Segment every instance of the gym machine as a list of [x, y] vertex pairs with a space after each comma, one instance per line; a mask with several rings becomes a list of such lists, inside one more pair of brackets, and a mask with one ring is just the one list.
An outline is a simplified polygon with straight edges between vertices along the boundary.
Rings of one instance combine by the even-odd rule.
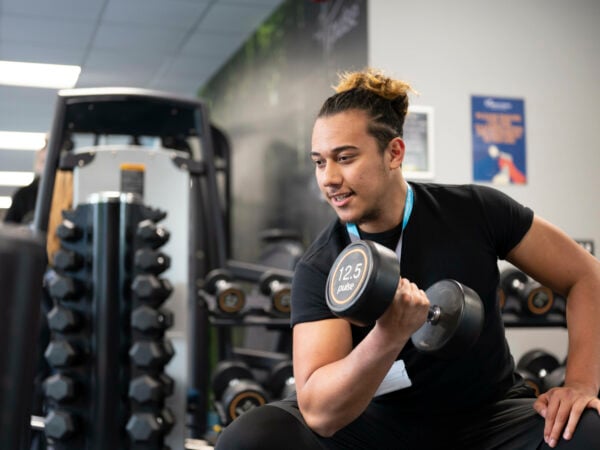
[[[46, 265], [43, 237], [27, 228], [0, 224], [0, 284], [2, 291], [0, 298], [0, 305], [4, 322], [0, 328], [0, 449], [27, 449], [32, 434], [29, 426], [33, 396], [34, 374], [36, 370], [34, 357], [40, 321], [40, 301], [42, 290], [41, 282]], [[31, 280], [39, 280], [38, 284]]]

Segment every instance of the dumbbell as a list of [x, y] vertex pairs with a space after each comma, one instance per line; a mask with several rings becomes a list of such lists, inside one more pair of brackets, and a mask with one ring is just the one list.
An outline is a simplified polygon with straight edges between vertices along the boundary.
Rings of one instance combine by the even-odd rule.
[[[328, 277], [326, 288], [326, 300], [330, 309], [334, 314], [360, 326], [366, 326], [376, 321], [391, 304], [400, 278], [400, 266], [395, 252], [375, 242], [366, 240], [357, 240], [345, 248], [335, 260]], [[443, 357], [452, 357], [457, 356], [474, 345], [483, 329], [484, 313], [483, 304], [475, 291], [454, 280], [447, 279], [437, 282], [427, 289], [426, 294], [431, 304], [426, 323], [410, 337], [418, 351]]]
[[160, 306], [169, 296], [173, 290], [171, 283], [166, 278], [159, 278], [151, 274], [142, 274], [136, 276], [133, 281], [131, 287], [134, 294], [141, 300], [154, 307]]
[[240, 361], [221, 361], [216, 365], [212, 378], [212, 389], [215, 397], [217, 409], [224, 425], [228, 424], [244, 413], [252, 409], [263, 405], [267, 403], [268, 397], [264, 388], [254, 380], [254, 376], [249, 366]]
[[175, 353], [175, 351], [170, 340], [165, 339], [159, 341], [141, 340], [133, 343], [129, 351], [129, 355], [132, 361], [137, 367], [144, 368], [163, 368], [171, 359]]
[[544, 391], [544, 387], [540, 378], [531, 372], [527, 370], [520, 368], [516, 368], [515, 371], [523, 380], [525, 384], [534, 390], [536, 397], [540, 395]]
[[272, 398], [281, 399], [288, 397], [295, 392], [295, 381], [293, 371], [293, 364], [291, 360], [285, 360], [277, 363], [271, 368], [266, 385], [268, 386]]
[[126, 430], [130, 438], [134, 442], [143, 442], [152, 443], [158, 441], [172, 429], [175, 421], [173, 414], [168, 408], [163, 408], [159, 414], [148, 412], [136, 412], [131, 415], [126, 425]]
[[144, 248], [136, 251], [135, 256], [135, 266], [146, 273], [150, 273], [155, 275], [159, 275], [170, 267], [170, 257], [160, 251], [151, 249]]
[[172, 326], [173, 322], [173, 313], [170, 311], [162, 308], [158, 309], [152, 308], [146, 305], [141, 305], [132, 311], [131, 318], [131, 326], [140, 331], [152, 335], [160, 335], [163, 331]]
[[246, 302], [245, 293], [243, 289], [238, 284], [233, 282], [233, 276], [229, 271], [222, 269], [215, 269], [207, 274], [205, 287], [207, 292], [215, 296], [216, 305], [219, 311], [226, 314], [235, 314], [242, 310]]
[[523, 308], [520, 300], [513, 295], [510, 295], [511, 285], [516, 282], [521, 283], [526, 283], [528, 280], [528, 276], [523, 272], [517, 269], [509, 268], [503, 270], [500, 274], [500, 278], [497, 293], [502, 314], [512, 314], [520, 317]]
[[500, 287], [504, 292], [508, 300], [511, 296], [516, 297], [522, 305], [522, 311], [534, 316], [539, 316], [547, 314], [552, 308], [554, 301], [554, 293], [550, 288], [543, 286], [535, 280], [531, 280], [526, 274], [517, 269], [510, 268], [504, 270], [500, 276]]
[[58, 402], [66, 402], [75, 399], [76, 385], [74, 379], [71, 378], [62, 374], [54, 374], [46, 379], [43, 384], [44, 393], [46, 397]]
[[63, 300], [75, 300], [83, 293], [83, 287], [79, 281], [75, 281], [73, 278], [55, 274], [50, 280], [48, 284], [48, 292], [52, 298]]
[[557, 368], [560, 364], [557, 358], [552, 354], [541, 349], [533, 349], [528, 351], [522, 355], [517, 364], [517, 369], [529, 372], [540, 380], [540, 386], [544, 387], [544, 380], [546, 376]]
[[138, 224], [137, 233], [138, 236], [153, 249], [159, 248], [167, 242], [170, 236], [170, 234], [164, 227], [156, 225], [155, 223], [150, 220], [143, 220]]
[[44, 421], [44, 433], [48, 438], [60, 441], [69, 439], [75, 434], [77, 429], [81, 429], [77, 426], [78, 422], [75, 416], [67, 411], [57, 410], [51, 410], [45, 418]]
[[165, 374], [161, 374], [158, 378], [153, 377], [147, 374], [143, 374], [131, 380], [129, 384], [128, 394], [129, 398], [134, 400], [140, 404], [146, 404], [151, 402], [158, 403], [162, 401], [166, 397], [172, 394], [173, 386], [173, 380]]
[[64, 249], [59, 249], [54, 255], [54, 267], [61, 270], [66, 271], [70, 270], [74, 271], [82, 267], [84, 262], [82, 257], [77, 253], [73, 251]]
[[44, 353], [44, 355], [49, 365], [54, 368], [73, 366], [80, 356], [80, 351], [66, 340], [59, 339], [50, 341]]
[[544, 392], [545, 392], [555, 387], [560, 387], [564, 385], [565, 380], [566, 366], [564, 365], [560, 365], [557, 367], [544, 377], [543, 382]]
[[70, 309], [60, 305], [56, 305], [47, 313], [47, 322], [50, 329], [62, 333], [68, 332], [76, 329], [81, 325], [82, 321], [81, 316], [77, 313]]
[[291, 308], [291, 285], [288, 280], [277, 274], [268, 271], [263, 274], [259, 280], [259, 289], [261, 293], [267, 296], [271, 299], [272, 311], [277, 314], [286, 316], [290, 314]]
[[82, 230], [76, 224], [69, 220], [65, 218], [59, 225], [56, 230], [56, 234], [61, 240], [70, 241], [75, 241], [79, 239], [82, 235]]

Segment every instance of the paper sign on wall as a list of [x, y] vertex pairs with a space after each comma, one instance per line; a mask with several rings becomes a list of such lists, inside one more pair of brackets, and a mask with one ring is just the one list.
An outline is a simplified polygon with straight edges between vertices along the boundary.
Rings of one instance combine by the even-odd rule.
[[474, 181], [490, 182], [496, 184], [523, 184], [527, 183], [524, 101], [520, 99], [513, 99], [484, 96], [472, 96], [473, 175]]

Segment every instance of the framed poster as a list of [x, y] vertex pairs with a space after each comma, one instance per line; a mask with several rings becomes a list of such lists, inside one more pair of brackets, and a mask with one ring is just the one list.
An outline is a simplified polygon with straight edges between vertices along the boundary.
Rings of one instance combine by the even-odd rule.
[[495, 184], [523, 184], [527, 183], [524, 100], [518, 99], [477, 96], [472, 96], [471, 102], [472, 108], [473, 169], [473, 175], [474, 181], [489, 182]]
[[403, 165], [403, 173], [406, 179], [432, 179], [434, 175], [434, 120], [433, 107], [416, 105], [418, 106], [410, 106], [404, 124], [404, 129], [405, 155]]

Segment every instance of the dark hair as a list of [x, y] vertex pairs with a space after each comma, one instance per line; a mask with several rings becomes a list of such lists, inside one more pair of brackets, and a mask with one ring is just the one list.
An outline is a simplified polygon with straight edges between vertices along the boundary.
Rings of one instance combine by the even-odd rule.
[[369, 118], [368, 131], [378, 142], [380, 150], [384, 149], [392, 138], [403, 136], [403, 127], [408, 108], [408, 91], [412, 89], [409, 84], [403, 81], [392, 79], [373, 69], [366, 69], [365, 71], [345, 73], [340, 76], [340, 81], [335, 88], [336, 93], [325, 101], [319, 112], [318, 117], [328, 116], [350, 110], [360, 110], [365, 112]]

